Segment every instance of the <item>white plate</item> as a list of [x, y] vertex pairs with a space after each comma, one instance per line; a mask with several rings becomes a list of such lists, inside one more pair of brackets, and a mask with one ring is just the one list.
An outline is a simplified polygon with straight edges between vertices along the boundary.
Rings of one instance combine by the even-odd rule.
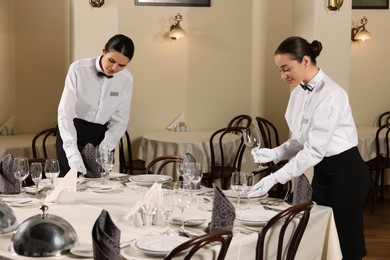
[[109, 175], [109, 179], [114, 179], [124, 177], [129, 176], [129, 174], [127, 174], [116, 172], [110, 172]]
[[137, 175], [131, 176], [129, 177], [129, 181], [136, 182], [134, 183], [148, 185], [153, 184], [156, 182], [160, 183], [164, 183], [168, 182], [172, 180], [172, 177], [170, 176], [165, 175], [149, 174], [145, 174], [141, 175]]
[[23, 198], [17, 197], [10, 198], [12, 197], [2, 198], [2, 202], [4, 202], [10, 205], [10, 206], [19, 207], [24, 207], [34, 205], [39, 203], [40, 202], [38, 199], [32, 198]]
[[[36, 193], [36, 188], [35, 186], [32, 186], [28, 187], [23, 187], [26, 193], [32, 194], [35, 195]], [[43, 189], [42, 187], [38, 187], [38, 192], [39, 192]]]
[[[187, 226], [195, 226], [203, 224], [206, 220], [205, 218], [185, 218], [184, 221], [185, 222], [184, 225]], [[171, 219], [172, 223], [179, 225], [181, 225], [182, 222], [180, 217], [175, 217]]]
[[86, 244], [84, 245], [78, 245], [70, 249], [70, 252], [75, 255], [77, 256], [90, 258], [93, 257], [93, 249], [92, 245], [88, 245]]
[[[237, 199], [237, 197], [236, 193], [232, 190], [226, 190], [224, 191], [223, 191], [225, 195], [229, 198], [233, 199]], [[268, 193], [265, 194], [261, 196], [251, 197], [250, 200], [255, 200], [262, 199], [268, 197]], [[240, 198], [243, 199], [248, 199], [246, 193], [244, 194], [240, 194]]]
[[271, 218], [275, 216], [278, 212], [267, 210], [255, 209], [257, 210], [244, 210], [239, 213], [236, 217], [237, 220], [241, 221], [244, 225], [253, 226], [264, 226]]
[[[51, 189], [51, 183], [49, 179], [43, 179], [39, 181], [38, 188], [40, 189]], [[53, 182], [54, 183], [54, 187], [58, 185], [58, 183], [64, 178], [62, 177], [58, 177], [60, 178], [55, 178]], [[83, 183], [84, 181], [83, 179], [79, 178], [78, 177], [76, 185], [77, 184], [78, 185]]]
[[87, 187], [94, 191], [94, 192], [98, 192], [102, 193], [107, 192], [111, 192], [119, 190], [121, 186], [120, 185], [118, 182], [112, 182], [112, 181], [108, 184], [103, 184], [97, 181], [90, 181], [89, 183], [88, 181]]
[[157, 235], [155, 236], [146, 236], [139, 239], [135, 242], [135, 246], [141, 251], [146, 254], [156, 256], [164, 256], [166, 255], [176, 247], [181, 244], [190, 239], [188, 238], [179, 236]]

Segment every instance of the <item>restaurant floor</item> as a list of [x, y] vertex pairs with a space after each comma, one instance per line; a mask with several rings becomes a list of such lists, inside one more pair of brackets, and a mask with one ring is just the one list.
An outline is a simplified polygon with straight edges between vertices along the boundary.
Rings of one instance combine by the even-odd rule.
[[365, 229], [366, 247], [367, 251], [367, 256], [362, 259], [367, 260], [390, 260], [390, 188], [388, 185], [385, 194], [385, 199], [382, 203], [378, 197], [378, 199], [375, 208], [374, 213], [370, 213], [369, 209], [365, 209], [364, 213]]

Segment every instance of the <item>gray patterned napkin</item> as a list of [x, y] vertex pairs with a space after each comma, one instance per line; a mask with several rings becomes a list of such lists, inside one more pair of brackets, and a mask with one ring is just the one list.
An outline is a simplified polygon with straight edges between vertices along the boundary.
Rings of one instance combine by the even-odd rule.
[[120, 238], [121, 232], [112, 220], [109, 214], [106, 210], [102, 210], [93, 227], [92, 231], [93, 247], [93, 251], [94, 259], [105, 260], [121, 260], [120, 249]]
[[311, 200], [312, 194], [312, 188], [310, 183], [305, 174], [303, 174], [295, 178], [295, 182], [293, 196], [293, 205], [299, 204], [309, 200]]
[[96, 162], [96, 148], [90, 143], [88, 143], [83, 149], [81, 153], [85, 166], [87, 170], [87, 173], [85, 177], [90, 178], [97, 178], [101, 177], [101, 173], [102, 169], [100, 165]]
[[14, 177], [13, 170], [13, 157], [11, 154], [7, 154], [0, 163], [0, 193], [3, 194], [19, 194], [20, 192], [20, 180], [19, 180]]
[[223, 229], [226, 230], [233, 230], [234, 221], [236, 216], [235, 213], [235, 209], [233, 205], [219, 187], [214, 186], [214, 195], [212, 211], [212, 216], [211, 221], [206, 229], [205, 227], [205, 232], [209, 233], [214, 231]]

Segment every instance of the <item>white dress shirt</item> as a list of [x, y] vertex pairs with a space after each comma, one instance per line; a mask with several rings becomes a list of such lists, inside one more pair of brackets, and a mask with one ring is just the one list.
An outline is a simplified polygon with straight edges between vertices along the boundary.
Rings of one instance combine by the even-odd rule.
[[58, 125], [61, 136], [63, 140], [63, 147], [68, 159], [73, 155], [79, 152], [77, 146], [77, 136], [75, 127], [73, 121], [75, 117], [93, 123], [104, 124], [108, 122], [108, 127], [101, 145], [107, 145], [111, 150], [114, 149], [127, 128], [129, 119], [132, 96], [133, 80], [133, 76], [126, 68], [116, 74], [111, 78], [98, 76], [97, 72], [103, 72], [99, 64], [100, 57], [94, 57], [75, 61], [70, 66], [66, 78], [64, 88], [58, 109]]
[[277, 161], [285, 160], [295, 156], [282, 168], [275, 175], [279, 182], [284, 183], [293, 178], [302, 174], [311, 167], [315, 166], [325, 157], [336, 155], [356, 146], [358, 143], [357, 132], [350, 106], [347, 94], [340, 86], [331, 79], [320, 69], [316, 75], [308, 84], [313, 90], [304, 90], [298, 85], [291, 93], [285, 116], [288, 125], [291, 132], [291, 138], [280, 146], [274, 149], [278, 155]]

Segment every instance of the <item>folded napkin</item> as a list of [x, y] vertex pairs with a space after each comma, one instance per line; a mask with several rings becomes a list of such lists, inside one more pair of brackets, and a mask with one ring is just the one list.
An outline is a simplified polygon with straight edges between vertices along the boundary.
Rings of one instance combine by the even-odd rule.
[[143, 204], [147, 202], [151, 202], [155, 204], [156, 206], [160, 207], [163, 201], [162, 188], [161, 184], [156, 182], [152, 186], [146, 193], [141, 201], [138, 201], [126, 214], [123, 218], [123, 220], [129, 220], [131, 216], [132, 216], [136, 213], [142, 208]]
[[230, 201], [218, 186], [214, 186], [214, 194], [212, 210], [212, 214], [211, 221], [205, 229], [205, 232], [209, 233], [214, 231], [223, 229], [226, 230], [233, 230], [234, 221], [236, 216], [234, 207]]
[[299, 204], [309, 200], [311, 200], [312, 194], [312, 188], [310, 183], [304, 173], [296, 178], [295, 179], [293, 197], [293, 205]]
[[184, 122], [184, 128], [185, 126], [185, 113], [183, 112], [169, 125], [168, 125], [166, 129], [170, 131], [181, 131], [180, 128], [181, 126], [182, 128]]
[[10, 153], [4, 157], [0, 163], [0, 193], [3, 194], [19, 194], [20, 192], [20, 180], [19, 180], [14, 176], [13, 169], [13, 157]]
[[88, 143], [83, 149], [81, 153], [85, 166], [87, 170], [87, 175], [86, 173], [85, 177], [90, 178], [97, 178], [101, 177], [102, 168], [96, 161], [96, 148], [90, 143]]
[[95, 222], [92, 231], [93, 249], [93, 253], [94, 259], [105, 260], [121, 260], [120, 249], [120, 236], [121, 232], [119, 228], [115, 225], [111, 218], [109, 214], [105, 209], [101, 213]]
[[53, 191], [51, 191], [48, 195], [45, 200], [45, 202], [51, 202], [56, 201], [57, 198], [61, 191], [65, 189], [71, 189], [75, 191], [76, 193], [77, 175], [77, 170], [73, 169], [71, 169], [65, 176], [56, 186]]

